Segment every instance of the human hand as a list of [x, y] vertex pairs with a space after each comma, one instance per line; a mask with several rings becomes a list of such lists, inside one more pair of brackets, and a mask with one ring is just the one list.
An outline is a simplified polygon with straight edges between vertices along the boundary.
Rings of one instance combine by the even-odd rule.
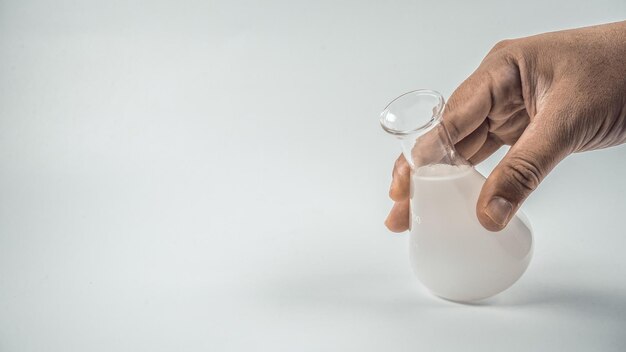
[[[443, 121], [458, 152], [473, 164], [480, 163], [504, 144], [512, 146], [487, 179], [480, 194], [476, 207], [477, 218], [487, 230], [498, 231], [504, 228], [524, 201], [554, 167], [564, 158], [572, 153], [615, 146], [626, 141], [626, 21], [610, 24], [542, 34], [525, 38], [503, 41], [495, 45], [474, 73], [457, 88], [450, 98], [443, 115]], [[390, 195], [395, 203], [385, 223], [393, 232], [404, 232], [409, 227], [409, 197], [410, 167], [401, 154], [394, 166]]]

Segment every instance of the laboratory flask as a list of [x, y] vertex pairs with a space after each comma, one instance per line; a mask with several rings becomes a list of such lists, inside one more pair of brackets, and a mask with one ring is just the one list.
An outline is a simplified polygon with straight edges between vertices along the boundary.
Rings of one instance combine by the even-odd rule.
[[391, 102], [382, 112], [380, 121], [384, 130], [399, 139], [404, 157], [411, 167], [410, 188], [410, 217], [409, 258], [414, 272], [423, 285], [435, 295], [448, 300], [463, 302], [478, 301], [495, 295], [510, 287], [520, 278], [528, 266], [532, 255], [533, 245], [532, 230], [527, 219], [520, 210], [513, 217], [505, 228], [498, 232], [491, 232], [483, 228], [476, 215], [476, 202], [486, 178], [457, 152], [444, 125], [440, 122], [446, 105], [442, 95], [433, 90], [417, 90], [402, 95]]

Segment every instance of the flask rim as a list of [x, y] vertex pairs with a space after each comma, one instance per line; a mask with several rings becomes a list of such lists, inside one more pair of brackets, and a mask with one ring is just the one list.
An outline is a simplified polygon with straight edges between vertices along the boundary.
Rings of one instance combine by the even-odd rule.
[[[428, 89], [419, 89], [407, 92], [397, 97], [387, 104], [387, 105], [380, 115], [380, 123], [382, 128], [388, 133], [398, 136], [404, 136], [416, 133], [427, 129], [440, 120], [445, 106], [445, 101], [441, 93], [437, 91]], [[390, 107], [399, 100], [404, 98], [408, 95], [415, 95], [416, 98], [423, 97], [427, 97], [436, 98], [437, 102], [436, 106], [433, 107], [432, 116], [426, 123], [413, 128], [400, 130], [393, 128], [387, 118], [390, 114], [389, 113]]]

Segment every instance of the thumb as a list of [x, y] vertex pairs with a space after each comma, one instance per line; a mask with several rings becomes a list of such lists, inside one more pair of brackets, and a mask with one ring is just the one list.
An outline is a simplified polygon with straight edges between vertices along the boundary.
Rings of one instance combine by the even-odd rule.
[[547, 175], [569, 152], [569, 142], [566, 133], [559, 132], [557, 126], [550, 126], [549, 122], [559, 121], [553, 116], [548, 117], [538, 113], [517, 141], [488, 177], [483, 187], [477, 203], [476, 211], [479, 221], [489, 231], [500, 231], [505, 227], [527, 197], [538, 187], [540, 183]]

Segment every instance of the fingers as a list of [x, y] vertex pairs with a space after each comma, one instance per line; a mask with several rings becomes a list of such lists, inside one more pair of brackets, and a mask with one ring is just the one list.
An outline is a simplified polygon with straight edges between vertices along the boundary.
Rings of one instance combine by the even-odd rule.
[[[520, 89], [519, 73], [516, 67], [506, 60], [486, 60], [481, 65], [478, 70], [459, 86], [450, 98], [443, 113], [442, 124], [446, 129], [452, 142], [463, 156], [477, 162], [487, 157], [497, 149], [502, 144], [502, 140], [492, 135], [489, 131], [488, 115], [497, 120], [503, 120], [508, 117], [523, 109], [523, 101]], [[390, 230], [400, 232], [409, 228], [410, 167], [404, 157], [400, 156], [396, 162], [389, 194], [395, 203], [385, 223]], [[428, 143], [429, 139], [425, 136], [420, 139], [420, 146], [412, 150], [412, 158], [425, 163], [437, 153], [431, 153], [429, 147], [440, 145], [436, 143]], [[517, 197], [506, 204], [512, 204], [501, 221], [496, 226], [493, 221], [481, 220], [485, 227], [495, 230], [505, 227], [501, 223], [508, 223], [508, 215], [514, 211], [523, 198], [513, 203]], [[486, 216], [482, 205], [480, 213]], [[485, 187], [482, 192], [489, 196], [489, 192], [485, 192]], [[493, 189], [499, 189], [494, 184]]]
[[442, 122], [448, 131], [453, 144], [460, 142], [483, 124], [489, 113], [492, 106], [490, 86], [488, 76], [477, 71], [460, 85], [454, 92], [450, 98], [447, 104], [443, 115]]
[[393, 177], [389, 193], [390, 198], [395, 201], [399, 201], [407, 199], [409, 197], [410, 189], [410, 167], [408, 163], [402, 154], [401, 154], [396, 161], [394, 166], [393, 173]]
[[409, 218], [410, 220], [409, 209], [410, 183], [410, 166], [402, 154], [396, 160], [393, 171], [393, 177], [390, 189], [389, 195], [395, 202], [385, 222], [388, 229], [394, 232], [403, 232], [409, 228]]
[[569, 153], [568, 142], [558, 139], [555, 134], [549, 133], [557, 126], [550, 126], [550, 120], [538, 114], [533, 122], [527, 128], [522, 135], [492, 172], [483, 186], [476, 208], [478, 219], [485, 228], [491, 231], [499, 231], [505, 227], [526, 198], [534, 191], [553, 167]]
[[486, 119], [478, 128], [469, 135], [455, 145], [455, 148], [458, 153], [466, 159], [470, 158], [480, 150], [486, 141], [489, 133], [489, 123]]
[[410, 217], [409, 212], [409, 198], [401, 201], [396, 202], [390, 212], [385, 222], [386, 227], [393, 232], [402, 232], [408, 230], [409, 226], [409, 221]]
[[479, 164], [490, 156], [502, 146], [503, 142], [499, 138], [494, 135], [490, 133], [487, 137], [484, 143], [479, 150], [475, 152], [472, 156], [467, 159], [473, 165]]
[[481, 63], [480, 67], [465, 81], [457, 88], [450, 98], [446, 106], [443, 117], [443, 124], [446, 126], [453, 144], [458, 143], [478, 129], [489, 116], [490, 120], [497, 121], [501, 124], [511, 116], [525, 108], [521, 87], [519, 68], [503, 55], [495, 55], [494, 57]]
[[490, 115], [489, 124], [489, 131], [502, 141], [503, 144], [513, 145], [521, 135], [530, 122], [530, 118], [526, 110], [523, 109], [504, 119], [496, 120], [494, 121]]

